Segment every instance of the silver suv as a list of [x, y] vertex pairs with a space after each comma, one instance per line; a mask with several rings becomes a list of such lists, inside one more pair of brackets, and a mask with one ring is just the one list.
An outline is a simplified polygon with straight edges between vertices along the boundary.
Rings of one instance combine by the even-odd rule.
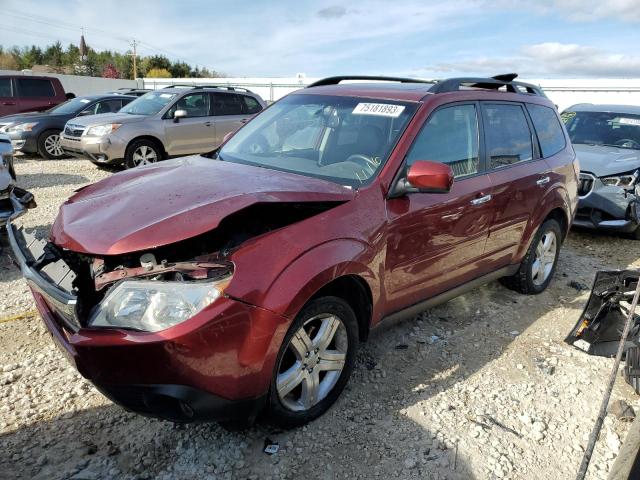
[[60, 144], [66, 154], [74, 156], [87, 157], [97, 164], [124, 164], [128, 168], [155, 162], [169, 157], [208, 152], [218, 146], [227, 134], [236, 130], [265, 107], [264, 101], [256, 94], [245, 89], [228, 87], [192, 86], [172, 86], [150, 92], [133, 101], [116, 113], [78, 117], [68, 121], [61, 135]]

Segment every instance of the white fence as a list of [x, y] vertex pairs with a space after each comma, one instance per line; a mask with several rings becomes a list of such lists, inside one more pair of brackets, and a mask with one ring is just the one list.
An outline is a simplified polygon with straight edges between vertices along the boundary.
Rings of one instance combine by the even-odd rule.
[[[576, 103], [598, 103], [640, 105], [640, 79], [566, 79], [560, 80], [546, 79], [522, 80], [541, 86], [552, 101], [562, 110]], [[264, 99], [270, 102], [274, 101], [297, 89], [302, 88], [316, 80], [312, 78], [301, 79], [294, 77], [287, 78], [205, 78], [201, 79], [187, 78], [157, 79], [147, 78], [143, 79], [145, 88], [159, 89], [173, 84], [194, 85], [221, 85], [247, 88], [258, 94]]]
[[65, 92], [75, 94], [76, 96], [97, 94], [122, 88], [137, 88], [138, 84], [142, 84], [142, 80], [107, 79], [107, 78], [47, 73], [38, 73], [27, 71], [18, 71], [0, 70], [0, 75], [11, 75], [42, 76], [55, 77], [61, 80]]

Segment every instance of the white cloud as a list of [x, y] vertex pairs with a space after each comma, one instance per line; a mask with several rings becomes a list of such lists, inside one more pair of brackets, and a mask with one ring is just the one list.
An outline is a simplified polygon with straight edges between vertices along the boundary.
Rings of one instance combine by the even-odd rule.
[[547, 42], [524, 47], [518, 54], [501, 57], [479, 57], [463, 59], [458, 61], [436, 64], [412, 73], [424, 76], [448, 76], [460, 74], [472, 74], [483, 75], [512, 72], [517, 72], [522, 77], [601, 77], [605, 78], [624, 77], [640, 77], [640, 56], [618, 54], [609, 52], [593, 47], [576, 44], [566, 44], [554, 42]]
[[[499, 4], [508, 6], [521, 11], [523, 9], [531, 9], [540, 13], [548, 15], [552, 15], [559, 14], [568, 19], [574, 21], [595, 21], [609, 18], [619, 20], [626, 22], [640, 22], [640, 0], [541, 0], [530, 2], [523, 2], [516, 0], [498, 0]], [[495, 1], [490, 1], [490, 5], [495, 5]]]

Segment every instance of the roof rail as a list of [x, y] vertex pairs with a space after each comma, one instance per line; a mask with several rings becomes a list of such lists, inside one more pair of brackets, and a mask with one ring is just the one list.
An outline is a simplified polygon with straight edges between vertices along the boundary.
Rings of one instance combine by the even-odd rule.
[[439, 81], [428, 91], [432, 93], [441, 93], [457, 91], [464, 87], [487, 89], [491, 89], [496, 90], [500, 88], [505, 87], [508, 92], [515, 93], [526, 93], [546, 97], [542, 89], [536, 85], [513, 81], [518, 75], [514, 73], [497, 75], [489, 78], [477, 77], [468, 77], [452, 78]]
[[246, 88], [226, 85], [220, 85], [204, 84], [200, 85], [194, 84], [173, 84], [162, 87], [163, 89], [172, 88], [185, 88], [198, 89], [211, 88], [222, 89], [232, 91], [238, 91], [250, 93], [254, 93], [252, 91]]
[[306, 88], [331, 85], [336, 85], [345, 80], [354, 80], [377, 81], [382, 81], [406, 83], [426, 83], [431, 84], [435, 82], [411, 78], [396, 77], [376, 76], [353, 75], [351, 76], [340, 76], [328, 77], [317, 81], [307, 86]]

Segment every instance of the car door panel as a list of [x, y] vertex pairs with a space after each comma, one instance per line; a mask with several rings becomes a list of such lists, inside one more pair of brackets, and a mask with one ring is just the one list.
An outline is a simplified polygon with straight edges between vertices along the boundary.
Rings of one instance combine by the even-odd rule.
[[11, 115], [19, 112], [18, 99], [16, 93], [15, 81], [10, 77], [0, 78], [0, 116]]
[[229, 92], [215, 92], [211, 94], [211, 111], [215, 127], [215, 146], [219, 145], [227, 134], [235, 131], [248, 121], [250, 115], [243, 113], [244, 109], [240, 95]]
[[17, 111], [21, 113], [25, 112], [40, 111], [46, 110], [56, 105], [55, 90], [50, 80], [46, 79], [25, 77], [16, 79], [18, 96], [18, 107]]
[[450, 192], [445, 194], [414, 193], [401, 198], [389, 200], [387, 204], [389, 225], [387, 258], [388, 284], [388, 295], [390, 304], [398, 309], [416, 303], [422, 299], [436, 295], [487, 272], [483, 260], [488, 231], [493, 218], [491, 201], [474, 205], [473, 201], [483, 197], [492, 188], [487, 174], [454, 182]]
[[546, 161], [539, 159], [489, 173], [493, 186], [492, 194], [496, 213], [494, 221], [490, 229], [487, 245], [487, 252], [493, 254], [497, 262], [503, 264], [510, 263], [519, 246], [531, 216], [539, 202], [545, 186], [538, 185], [537, 181], [545, 176], [548, 169]]
[[[168, 111], [164, 123], [166, 143], [165, 148], [170, 156], [202, 153], [212, 150], [215, 144], [215, 130], [213, 118], [210, 114], [210, 97], [205, 91], [182, 96]], [[174, 120], [173, 115], [177, 109], [187, 111], [187, 117]]]
[[486, 240], [494, 216], [490, 192], [492, 187], [490, 178], [483, 171], [481, 160], [481, 139], [477, 104], [472, 103], [443, 104], [429, 116], [410, 149], [406, 159], [407, 166], [418, 159], [445, 162], [453, 171], [455, 180], [449, 193], [412, 193], [399, 198], [390, 199], [387, 203], [388, 217], [387, 280], [389, 301], [392, 308], [399, 309], [440, 293], [488, 272], [484, 261]]
[[494, 220], [490, 228], [486, 246], [489, 261], [493, 262], [496, 269], [511, 263], [518, 249], [532, 214], [540, 201], [543, 190], [537, 182], [548, 168], [545, 162], [540, 158], [534, 133], [523, 105], [517, 102], [488, 102], [481, 102], [482, 116], [487, 158], [486, 162], [493, 187], [492, 191], [495, 213]]

